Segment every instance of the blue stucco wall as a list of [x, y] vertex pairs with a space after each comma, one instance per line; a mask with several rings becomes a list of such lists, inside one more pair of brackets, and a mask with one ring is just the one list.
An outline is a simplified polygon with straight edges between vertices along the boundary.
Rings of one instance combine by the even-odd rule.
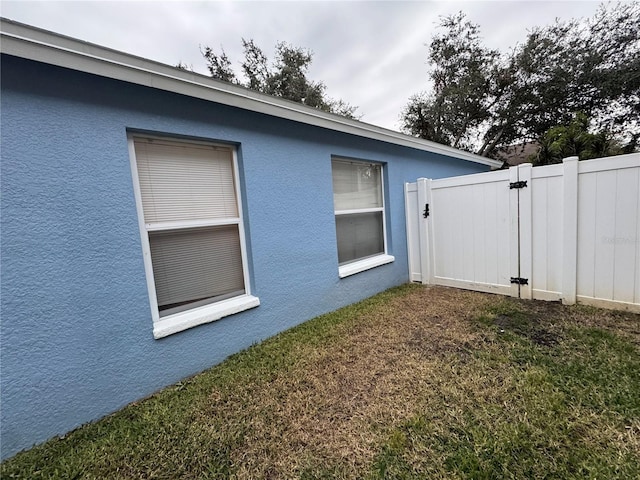
[[[156, 90], [3, 56], [1, 86], [1, 190], [1, 434], [3, 458], [114, 411], [165, 386], [210, 367], [235, 352], [301, 322], [408, 281], [403, 184], [422, 176], [437, 178], [487, 170], [480, 165], [317, 128]], [[257, 308], [154, 341], [127, 146], [128, 129], [230, 142], [238, 146], [253, 293], [262, 301]], [[385, 162], [389, 251], [396, 262], [339, 280], [338, 273], [330, 159], [334, 155]]]

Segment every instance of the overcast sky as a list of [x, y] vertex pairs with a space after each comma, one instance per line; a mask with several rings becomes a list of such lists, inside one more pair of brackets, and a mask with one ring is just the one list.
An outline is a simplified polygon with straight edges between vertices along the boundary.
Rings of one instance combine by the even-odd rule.
[[275, 43], [281, 41], [312, 50], [313, 54], [310, 79], [324, 82], [329, 96], [357, 106], [362, 121], [396, 130], [400, 127], [399, 117], [410, 96], [425, 89], [427, 75], [426, 46], [441, 16], [463, 11], [472, 22], [479, 24], [486, 45], [505, 51], [524, 40], [530, 27], [552, 24], [556, 17], [563, 20], [592, 16], [598, 8], [599, 1], [412, 1], [356, 1], [293, 1], [287, 2], [241, 1], [0, 1], [0, 16], [171, 65], [180, 61], [192, 65], [195, 72], [208, 73], [198, 46], [207, 44], [219, 53], [221, 45], [238, 70], [242, 57], [241, 38], [253, 39], [271, 59]]

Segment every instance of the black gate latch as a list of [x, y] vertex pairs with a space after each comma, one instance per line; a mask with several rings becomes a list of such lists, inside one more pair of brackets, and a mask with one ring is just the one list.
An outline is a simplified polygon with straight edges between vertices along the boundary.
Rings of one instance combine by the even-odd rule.
[[423, 212], [423, 217], [426, 218], [429, 216], [429, 204], [425, 204], [425, 208]]
[[518, 189], [522, 188], [527, 187], [527, 181], [515, 181], [517, 182], [512, 182], [509, 184], [509, 188], [512, 189]]
[[510, 282], [510, 283], [514, 284], [523, 285], [528, 285], [528, 279], [519, 277], [511, 277]]

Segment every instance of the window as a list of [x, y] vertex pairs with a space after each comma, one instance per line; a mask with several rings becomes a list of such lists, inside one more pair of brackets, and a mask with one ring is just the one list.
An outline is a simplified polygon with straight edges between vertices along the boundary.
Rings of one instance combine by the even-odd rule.
[[251, 296], [249, 288], [235, 150], [228, 146], [145, 137], [131, 136], [129, 142], [147, 278], [154, 322], [154, 336], [158, 338], [259, 305], [258, 298]]
[[340, 159], [332, 159], [332, 168], [335, 218], [339, 268], [339, 276], [344, 277], [393, 261], [394, 257], [386, 254], [386, 240], [384, 198], [382, 186], [382, 169], [380, 164]]

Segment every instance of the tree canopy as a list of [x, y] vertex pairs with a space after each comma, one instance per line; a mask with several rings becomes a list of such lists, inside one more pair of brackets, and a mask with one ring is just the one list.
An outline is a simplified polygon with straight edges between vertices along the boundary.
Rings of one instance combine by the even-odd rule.
[[438, 32], [428, 45], [430, 91], [412, 96], [402, 115], [403, 129], [408, 133], [487, 156], [494, 156], [498, 148], [518, 142], [539, 140], [553, 127], [570, 124], [578, 112], [590, 120], [588, 128], [602, 132], [625, 143], [635, 145], [640, 135], [640, 3], [628, 3], [601, 7], [593, 18], [581, 21], [559, 22], [549, 26], [536, 28], [529, 32], [525, 42], [504, 53], [487, 48], [482, 42], [479, 26], [468, 21], [463, 13], [443, 18]]
[[276, 96], [322, 110], [351, 118], [356, 118], [355, 112], [358, 108], [340, 100], [332, 99], [326, 95], [324, 83], [314, 81], [308, 78], [308, 71], [313, 55], [309, 50], [292, 46], [284, 42], [276, 43], [273, 62], [269, 62], [268, 58], [252, 39], [247, 41], [243, 37], [242, 42], [244, 54], [244, 59], [241, 65], [243, 80], [239, 79], [236, 75], [231, 61], [222, 48], [220, 54], [215, 53], [209, 46], [204, 47], [202, 53], [207, 63], [207, 67], [212, 77], [260, 92]]
[[635, 143], [622, 147], [609, 131], [603, 130], [592, 132], [590, 128], [590, 121], [584, 113], [578, 113], [568, 124], [552, 127], [539, 138], [539, 151], [528, 159], [535, 165], [544, 165], [562, 162], [565, 157], [576, 156], [581, 160], [603, 157], [625, 153], [631, 153], [635, 147]]

